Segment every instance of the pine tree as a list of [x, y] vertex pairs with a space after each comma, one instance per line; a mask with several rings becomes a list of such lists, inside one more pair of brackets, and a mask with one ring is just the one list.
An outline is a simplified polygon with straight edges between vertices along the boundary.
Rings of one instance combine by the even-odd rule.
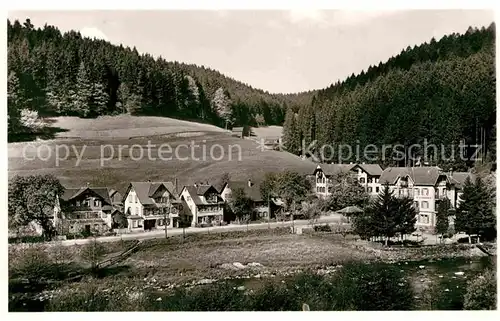
[[92, 86], [87, 75], [86, 69], [83, 61], [80, 65], [77, 77], [76, 90], [74, 94], [75, 97], [74, 104], [75, 111], [80, 115], [84, 117], [88, 117], [91, 113]]
[[444, 235], [448, 233], [449, 223], [449, 219], [451, 207], [451, 204], [449, 199], [445, 198], [439, 202], [436, 215], [436, 232], [441, 235], [441, 243], [444, 239]]
[[285, 120], [283, 127], [283, 138], [284, 146], [285, 150], [293, 154], [298, 154], [301, 148], [301, 144], [300, 139], [299, 132], [296, 120], [295, 112], [289, 107], [286, 113]]
[[496, 216], [494, 210], [494, 198], [490, 189], [486, 186], [481, 178], [477, 176], [475, 183], [472, 182], [468, 176], [465, 182], [459, 205], [456, 212], [455, 229], [458, 232], [464, 232], [470, 237], [472, 235], [478, 235], [478, 237], [485, 237], [490, 238], [496, 236]]
[[20, 110], [22, 107], [22, 103], [20, 93], [19, 82], [18, 78], [14, 72], [10, 72], [8, 76], [7, 93], [8, 102], [7, 103], [8, 111], [7, 115], [8, 119], [8, 134], [10, 135], [18, 133], [20, 130]]
[[100, 83], [96, 83], [93, 85], [92, 96], [92, 104], [94, 108], [93, 112], [97, 115], [105, 114], [107, 106], [109, 100], [109, 96], [105, 90], [104, 86]]

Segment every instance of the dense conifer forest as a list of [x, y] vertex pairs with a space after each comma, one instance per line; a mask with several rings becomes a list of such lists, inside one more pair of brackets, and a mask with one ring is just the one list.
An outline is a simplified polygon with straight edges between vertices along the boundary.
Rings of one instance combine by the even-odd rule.
[[[398, 55], [321, 90], [292, 94], [272, 94], [237, 81], [206, 67], [173, 62], [139, 53], [136, 49], [115, 45], [105, 41], [83, 38], [76, 30], [62, 34], [56, 27], [47, 25], [36, 29], [28, 18], [24, 23], [8, 21], [8, 99], [9, 133], [16, 133], [21, 110], [26, 108], [37, 111], [41, 115], [70, 115], [82, 117], [92, 117], [125, 113], [174, 117], [211, 123], [219, 126], [256, 125], [284, 125], [284, 142], [288, 151], [297, 154], [301, 153], [302, 139], [307, 144], [316, 139], [319, 146], [326, 144], [348, 144], [362, 148], [368, 145], [399, 144], [406, 146], [427, 142], [446, 145], [448, 154], [461, 143], [483, 145], [482, 156], [494, 161], [496, 148], [495, 24], [479, 29], [471, 27], [463, 34], [456, 33], [416, 46], [407, 48]], [[453, 161], [446, 165], [433, 154], [427, 157], [424, 161], [434, 165], [466, 166], [463, 162]], [[422, 150], [406, 151], [414, 157], [423, 154]]]
[[297, 95], [272, 94], [252, 87], [225, 76], [214, 70], [205, 67], [168, 61], [162, 58], [157, 59], [147, 54], [139, 54], [135, 47], [131, 48], [114, 45], [106, 41], [83, 38], [79, 32], [73, 31], [62, 34], [57, 27], [47, 25], [37, 29], [28, 18], [24, 23], [8, 20], [8, 58], [9, 118], [14, 128], [20, 109], [26, 108], [38, 111], [40, 115], [68, 115], [84, 117], [92, 117], [125, 113], [148, 115], [166, 116], [212, 123], [220, 126], [233, 125], [282, 124], [287, 106], [301, 107], [296, 105]]
[[[428, 43], [403, 50], [400, 54], [377, 66], [372, 66], [358, 75], [353, 75], [322, 90], [316, 92], [311, 102], [296, 110], [289, 108], [284, 123], [285, 145], [289, 151], [299, 154], [302, 146], [301, 141], [305, 140], [307, 146], [312, 140], [318, 140], [317, 146], [328, 144], [359, 146], [361, 150], [371, 143], [379, 147], [385, 144], [400, 144], [405, 147], [415, 144], [424, 145], [424, 140], [438, 146], [441, 155], [441, 143], [450, 157], [453, 143], [455, 158], [459, 158], [459, 144], [464, 141], [466, 145], [482, 144], [484, 148], [479, 152], [483, 159], [494, 160], [496, 151], [496, 133], [495, 25], [491, 24], [488, 28], [470, 28], [463, 34], [450, 34], [437, 41], [433, 39]], [[422, 157], [422, 162], [445, 167], [466, 168], [468, 162], [460, 160], [444, 160], [431, 149], [427, 155], [423, 155], [423, 150], [414, 149], [405, 153], [415, 159]], [[467, 158], [472, 156], [475, 148], [465, 148]], [[385, 164], [402, 165], [406, 162], [394, 163], [386, 160]], [[325, 158], [329, 158], [328, 149], [324, 151]]]

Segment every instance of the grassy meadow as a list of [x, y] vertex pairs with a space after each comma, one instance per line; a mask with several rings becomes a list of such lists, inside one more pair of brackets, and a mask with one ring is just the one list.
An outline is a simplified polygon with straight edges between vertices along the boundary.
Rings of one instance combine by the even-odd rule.
[[[290, 169], [305, 173], [311, 173], [315, 167], [314, 163], [284, 152], [261, 150], [254, 140], [234, 138], [226, 131], [215, 126], [158, 117], [115, 116], [92, 119], [82, 119], [71, 117], [59, 117], [51, 120], [52, 125], [64, 129], [54, 139], [12, 143], [8, 144], [8, 165], [9, 175], [52, 174], [59, 178], [66, 187], [78, 187], [87, 183], [96, 186], [107, 186], [123, 191], [130, 181], [159, 180], [172, 180], [177, 177], [180, 185], [187, 184], [197, 181], [215, 182], [223, 173], [228, 172], [233, 179], [245, 180], [250, 177], [255, 180], [260, 179], [266, 172]], [[164, 147], [159, 151], [161, 144], [168, 144], [170, 148]], [[188, 148], [193, 143], [199, 147]], [[140, 158], [140, 146], [144, 157]], [[213, 157], [209, 157], [211, 148]]]

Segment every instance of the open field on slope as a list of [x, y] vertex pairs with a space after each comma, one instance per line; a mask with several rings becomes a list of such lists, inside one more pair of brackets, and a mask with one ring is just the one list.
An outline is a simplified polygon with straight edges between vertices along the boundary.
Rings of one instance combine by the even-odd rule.
[[[109, 130], [122, 134], [114, 137], [108, 136], [97, 137], [94, 133], [101, 133], [106, 131], [103, 119], [89, 120], [72, 119], [70, 123], [67, 117], [57, 119], [53, 126], [65, 126], [68, 131], [62, 134], [77, 133], [83, 134], [82, 138], [59, 138], [48, 141], [40, 141], [8, 144], [8, 165], [9, 175], [52, 174], [58, 177], [66, 187], [76, 187], [89, 183], [95, 186], [107, 186], [123, 191], [130, 181], [161, 180], [172, 180], [177, 177], [180, 185], [201, 181], [213, 182], [225, 172], [229, 173], [233, 179], [245, 180], [250, 177], [255, 180], [262, 178], [265, 173], [271, 171], [294, 170], [304, 173], [311, 173], [315, 167], [314, 163], [284, 152], [272, 151], [262, 151], [255, 141], [232, 137], [225, 131], [214, 126], [214, 131], [207, 130], [211, 125], [190, 123], [182, 128], [184, 133], [174, 132], [180, 128], [175, 126], [165, 126], [161, 135], [149, 136], [152, 131], [157, 130], [159, 122], [179, 122], [178, 120], [144, 117], [119, 116], [108, 117], [106, 122]], [[129, 138], [126, 134], [131, 131], [124, 125], [136, 129], [138, 138]], [[153, 127], [146, 127], [149, 118]], [[199, 146], [188, 147], [194, 144]]]
[[60, 128], [67, 131], [57, 133], [55, 137], [64, 138], [80, 138], [84, 139], [105, 138], [125, 138], [145, 136], [150, 136], [174, 133], [194, 131], [226, 132], [225, 130], [213, 125], [193, 122], [163, 117], [158, 117], [121, 115], [119, 116], [101, 116], [95, 119], [84, 119], [76, 117], [59, 117], [48, 119], [52, 127]]

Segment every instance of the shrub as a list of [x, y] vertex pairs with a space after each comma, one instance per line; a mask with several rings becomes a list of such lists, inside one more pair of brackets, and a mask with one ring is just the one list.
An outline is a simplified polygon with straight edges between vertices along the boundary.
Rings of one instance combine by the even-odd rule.
[[38, 280], [52, 270], [52, 261], [46, 251], [42, 249], [30, 246], [28, 248], [21, 250], [18, 256], [14, 258], [9, 258], [12, 262], [9, 262], [11, 273], [15, 276], [27, 279], [31, 282]]
[[474, 279], [469, 282], [467, 286], [466, 291], [464, 298], [464, 309], [469, 310], [496, 310], [496, 274], [494, 270], [488, 269], [482, 274], [481, 274]]
[[331, 232], [332, 230], [330, 226], [331, 225], [326, 224], [324, 225], [318, 225], [314, 226], [314, 231], [317, 232]]
[[103, 258], [106, 253], [106, 248], [102, 244], [98, 242], [94, 239], [89, 243], [84, 245], [81, 250], [80, 255], [83, 261], [87, 262], [89, 264], [92, 271], [96, 271], [98, 269], [98, 265], [99, 261]]
[[151, 297], [149, 301], [153, 301], [152, 310], [171, 311], [233, 311], [244, 310], [246, 305], [245, 303], [246, 299], [244, 293], [228, 283], [219, 283], [190, 289], [178, 289], [171, 295], [165, 298], [160, 301], [156, 301], [156, 297]]

